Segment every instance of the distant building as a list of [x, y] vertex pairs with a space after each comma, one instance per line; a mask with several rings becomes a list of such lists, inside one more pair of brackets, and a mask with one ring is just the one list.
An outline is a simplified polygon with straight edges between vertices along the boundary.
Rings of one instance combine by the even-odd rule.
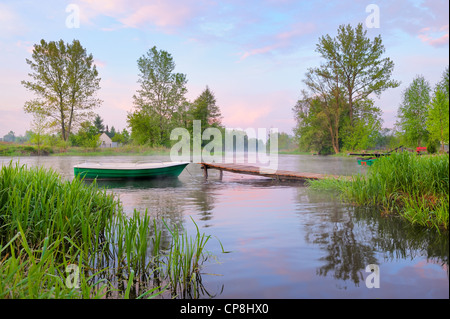
[[107, 148], [116, 147], [118, 146], [117, 142], [112, 142], [111, 138], [107, 135], [104, 133], [102, 133], [99, 139], [100, 139], [100, 147], [103, 148]]

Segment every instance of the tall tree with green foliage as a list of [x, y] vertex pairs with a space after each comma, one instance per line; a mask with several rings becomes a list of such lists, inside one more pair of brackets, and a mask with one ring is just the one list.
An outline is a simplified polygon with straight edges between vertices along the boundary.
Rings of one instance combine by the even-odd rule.
[[316, 152], [319, 154], [327, 154], [331, 153], [333, 149], [331, 143], [332, 138], [329, 130], [326, 125], [327, 121], [322, 108], [322, 101], [316, 96], [311, 96], [304, 89], [302, 92], [302, 98], [298, 100], [293, 109], [294, 114], [297, 124], [294, 130], [295, 136], [298, 142], [300, 151], [311, 151]]
[[192, 104], [191, 111], [192, 118], [195, 120], [201, 120], [202, 128], [213, 127], [219, 127], [221, 124], [221, 115], [220, 108], [216, 104], [216, 100], [213, 92], [207, 86], [205, 90], [196, 98]]
[[138, 59], [139, 77], [138, 81], [140, 88], [133, 97], [136, 110], [128, 115], [128, 122], [131, 129], [133, 139], [139, 143], [149, 143], [153, 145], [164, 145], [170, 143], [170, 131], [176, 124], [174, 121], [174, 115], [185, 100], [184, 96], [187, 91], [186, 86], [187, 81], [185, 74], [174, 72], [175, 67], [175, 63], [171, 54], [163, 50], [159, 50], [154, 46], [144, 55]]
[[428, 107], [428, 117], [426, 122], [428, 130], [430, 134], [430, 139], [436, 140], [440, 141], [441, 147], [441, 151], [445, 150], [444, 149], [444, 144], [449, 143], [449, 71], [447, 67], [443, 74], [443, 78], [436, 86], [434, 90], [432, 99]]
[[428, 132], [427, 128], [428, 106], [430, 102], [430, 96], [431, 88], [429, 82], [421, 75], [417, 75], [403, 93], [403, 99], [397, 114], [398, 119], [396, 125], [398, 126], [400, 134], [406, 143], [411, 146], [420, 146], [427, 140], [429, 132]]
[[40, 155], [41, 147], [44, 141], [45, 134], [47, 129], [48, 129], [48, 124], [45, 115], [37, 112], [33, 114], [33, 120], [31, 124], [32, 132], [33, 132], [32, 136], [31, 141], [32, 142], [36, 144], [38, 148], [38, 155]]
[[[354, 29], [351, 25], [341, 25], [338, 29], [337, 36], [333, 38], [329, 35], [321, 36], [316, 46], [316, 50], [324, 60], [320, 67], [308, 69], [304, 82], [310, 92], [307, 97], [298, 102], [294, 110], [297, 122], [296, 134], [299, 139], [299, 145], [325, 153], [330, 145], [336, 154], [342, 149], [369, 148], [375, 143], [375, 131], [381, 130], [381, 110], [374, 105], [372, 96], [378, 96], [385, 90], [399, 86], [399, 82], [391, 79], [394, 64], [389, 57], [382, 57], [385, 51], [380, 35], [372, 40], [368, 38], [367, 33], [362, 24], [358, 24]], [[330, 138], [328, 144], [322, 139]], [[325, 135], [323, 130], [328, 131]]]
[[103, 133], [105, 130], [105, 125], [103, 123], [103, 119], [97, 114], [94, 119], [93, 125], [96, 127], [99, 133]]
[[[216, 103], [216, 100], [213, 92], [212, 92], [207, 85], [205, 89], [191, 104], [188, 113], [189, 117], [188, 124], [186, 128], [190, 131], [192, 139], [194, 139], [193, 124], [194, 120], [200, 121], [201, 129], [200, 136], [202, 136], [205, 130], [212, 127], [224, 130], [224, 129], [221, 125], [221, 112], [219, 107]], [[206, 140], [201, 139], [201, 145], [204, 146], [209, 144], [209, 139], [204, 139]], [[224, 138], [226, 136], [221, 136]]]
[[398, 87], [400, 83], [391, 79], [392, 74], [394, 67], [393, 61], [388, 57], [381, 57], [386, 52], [380, 35], [371, 40], [367, 37], [367, 30], [365, 30], [361, 22], [355, 29], [350, 25], [339, 25], [337, 37], [333, 38], [329, 35], [321, 36], [315, 50], [320, 53], [327, 63], [335, 63], [337, 67], [336, 69], [339, 74], [339, 81], [346, 90], [347, 103], [349, 110], [350, 124], [352, 128], [354, 124], [354, 108], [358, 106], [357, 102], [366, 99], [372, 94], [379, 96], [385, 89]]
[[328, 130], [330, 134], [332, 147], [335, 153], [339, 153], [339, 135], [340, 123], [342, 116], [346, 108], [345, 93], [343, 88], [340, 84], [339, 79], [340, 75], [335, 62], [331, 61], [318, 68], [312, 68], [308, 70], [304, 82], [310, 90], [315, 99], [307, 99], [304, 101], [312, 101], [315, 103], [319, 103], [320, 111], [317, 115], [323, 118], [326, 129]]
[[357, 101], [357, 105], [352, 129], [349, 131], [350, 124], [348, 118], [343, 119], [341, 128], [341, 132], [343, 148], [347, 150], [366, 150], [376, 145], [378, 135], [382, 128], [382, 118], [381, 120], [382, 111], [377, 107], [372, 99], [366, 98], [367, 99]]
[[81, 123], [88, 116], [92, 116], [91, 109], [100, 106], [101, 102], [96, 96], [96, 92], [100, 89], [100, 80], [92, 54], [87, 54], [86, 49], [82, 47], [79, 41], [74, 39], [72, 43], [67, 44], [62, 40], [57, 42], [41, 40], [39, 45], [35, 43], [31, 59], [25, 59], [32, 71], [29, 75], [32, 80], [20, 82], [27, 88], [35, 94], [37, 98], [26, 102], [24, 108], [26, 113], [40, 113], [47, 116], [49, 126], [58, 127], [63, 140], [67, 141], [74, 126]]

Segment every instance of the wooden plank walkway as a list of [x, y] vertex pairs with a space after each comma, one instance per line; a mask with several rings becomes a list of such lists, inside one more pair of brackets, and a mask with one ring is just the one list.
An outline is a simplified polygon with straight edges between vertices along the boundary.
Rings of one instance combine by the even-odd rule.
[[205, 163], [204, 163], [199, 163], [204, 171], [205, 180], [208, 176], [208, 169], [215, 169], [220, 171], [220, 179], [222, 179], [223, 171], [226, 171], [234, 173], [253, 175], [268, 177], [278, 180], [307, 180], [311, 179], [315, 180], [320, 179], [333, 178], [337, 179], [348, 178], [345, 176], [332, 175], [313, 173], [305, 173], [282, 170], [270, 170], [266, 168], [248, 165], [234, 164]]

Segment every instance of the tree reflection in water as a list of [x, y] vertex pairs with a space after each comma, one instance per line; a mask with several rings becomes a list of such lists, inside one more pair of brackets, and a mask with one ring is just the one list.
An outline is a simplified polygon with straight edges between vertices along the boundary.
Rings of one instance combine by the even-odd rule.
[[[375, 208], [346, 206], [337, 199], [335, 205], [330, 199], [330, 194], [321, 195], [311, 191], [306, 193], [302, 190], [299, 200], [312, 202], [321, 201], [327, 203], [310, 214], [316, 214], [311, 223], [305, 223], [306, 241], [319, 246], [326, 255], [320, 259], [325, 263], [315, 271], [318, 276], [331, 276], [336, 279], [346, 282], [351, 281], [355, 286], [359, 286], [366, 276], [365, 269], [368, 264], [379, 264], [385, 261], [394, 261], [400, 259], [410, 259], [420, 256], [425, 256], [427, 260], [440, 265], [446, 269], [448, 278], [448, 262], [449, 258], [448, 233], [440, 233], [435, 230], [428, 230], [413, 226], [396, 216], [381, 217], [379, 209]], [[320, 214], [320, 222], [317, 223], [317, 214]], [[342, 288], [347, 288], [346, 283]]]

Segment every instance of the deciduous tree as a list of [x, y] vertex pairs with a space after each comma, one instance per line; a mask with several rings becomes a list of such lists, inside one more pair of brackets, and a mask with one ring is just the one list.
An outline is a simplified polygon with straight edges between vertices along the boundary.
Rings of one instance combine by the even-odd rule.
[[[173, 116], [185, 100], [184, 96], [187, 91], [185, 86], [187, 82], [185, 74], [174, 72], [175, 64], [171, 54], [163, 50], [159, 50], [154, 46], [144, 55], [138, 59], [139, 79], [140, 88], [133, 97], [136, 110], [128, 115], [128, 121], [132, 131], [133, 138], [138, 142], [147, 141], [151, 143], [166, 144], [170, 141], [170, 132], [173, 126]], [[150, 122], [158, 125], [158, 129], [154, 129], [150, 131], [142, 130], [143, 126], [149, 126], [143, 122]], [[137, 135], [144, 134], [153, 134], [158, 133], [158, 137], [154, 136], [148, 137]]]
[[316, 115], [322, 117], [326, 128], [329, 132], [331, 137], [331, 143], [335, 153], [339, 153], [339, 136], [340, 122], [342, 115], [346, 108], [345, 94], [343, 88], [340, 84], [339, 75], [335, 62], [329, 62], [318, 68], [309, 69], [306, 75], [305, 83], [315, 97], [312, 101], [317, 104], [318, 110], [319, 111]]
[[428, 130], [430, 134], [431, 139], [440, 141], [441, 147], [441, 151], [445, 150], [444, 149], [444, 144], [449, 143], [449, 89], [448, 66], [443, 75], [443, 79], [437, 84], [434, 90], [432, 99], [428, 107], [428, 117], [426, 122]]
[[40, 113], [45, 115], [50, 126], [59, 127], [62, 139], [67, 141], [75, 125], [80, 123], [91, 115], [90, 111], [94, 108], [100, 106], [101, 102], [96, 96], [96, 92], [100, 89], [98, 74], [92, 54], [87, 54], [86, 49], [82, 47], [79, 41], [74, 39], [72, 43], [67, 44], [62, 40], [57, 42], [41, 40], [39, 44], [35, 44], [31, 59], [25, 59], [33, 72], [29, 74], [31, 81], [22, 81], [23, 86], [33, 92], [37, 98], [26, 102], [24, 108], [26, 113]]
[[417, 75], [403, 93], [403, 99], [398, 111], [398, 120], [396, 124], [399, 129], [399, 131], [405, 142], [412, 146], [421, 146], [423, 142], [425, 142], [428, 136], [427, 124], [428, 110], [428, 106], [430, 102], [430, 96], [431, 88], [429, 82], [421, 75]]
[[364, 30], [362, 22], [355, 29], [350, 25], [339, 25], [337, 37], [333, 38], [329, 35], [321, 36], [315, 50], [320, 53], [327, 63], [332, 62], [336, 64], [340, 82], [346, 90], [346, 97], [348, 100], [350, 123], [353, 127], [354, 121], [354, 109], [358, 101], [366, 99], [371, 94], [379, 95], [388, 88], [393, 88], [397, 87], [401, 84], [391, 78], [394, 67], [393, 61], [388, 57], [382, 57], [385, 51], [381, 36], [376, 37], [371, 41], [367, 36], [367, 30]]

